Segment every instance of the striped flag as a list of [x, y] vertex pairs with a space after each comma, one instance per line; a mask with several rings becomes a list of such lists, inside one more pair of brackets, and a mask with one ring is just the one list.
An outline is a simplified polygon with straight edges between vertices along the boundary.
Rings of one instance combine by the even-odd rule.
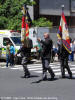
[[23, 6], [23, 11], [22, 9], [23, 13], [22, 19], [22, 23], [21, 36], [21, 41], [24, 42], [25, 34], [25, 30], [26, 32], [25, 27], [25, 21], [26, 17], [25, 19], [26, 12], [26, 8], [27, 7]]
[[28, 12], [28, 10], [25, 4], [23, 7], [23, 14], [22, 19], [22, 23], [21, 36], [21, 41], [26, 41], [26, 40], [29, 36], [29, 27], [31, 26], [32, 22], [32, 21]]
[[26, 18], [25, 22], [26, 30], [26, 38], [29, 37], [29, 25], [28, 21], [27, 10], [26, 13]]
[[70, 42], [69, 34], [68, 29], [68, 28], [65, 16], [64, 17], [64, 12], [62, 12], [60, 24], [59, 29], [57, 35], [57, 37], [62, 39], [62, 43], [66, 50], [70, 53], [71, 53]]

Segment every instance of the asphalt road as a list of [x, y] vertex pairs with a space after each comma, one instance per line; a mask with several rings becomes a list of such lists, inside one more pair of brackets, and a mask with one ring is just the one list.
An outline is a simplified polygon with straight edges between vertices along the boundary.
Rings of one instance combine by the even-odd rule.
[[[42, 81], [41, 79], [41, 75], [42, 77], [41, 73], [38, 73], [31, 71], [31, 78], [25, 79], [26, 78], [22, 78], [23, 74], [23, 70], [13, 70], [9, 68], [0, 68], [0, 96], [1, 100], [75, 100], [75, 80], [74, 76], [73, 79], [65, 78], [67, 79], [61, 79], [60, 77], [56, 76], [55, 80], [51, 81], [48, 77], [48, 80], [46, 81]], [[33, 66], [33, 65], [34, 64], [30, 65]], [[73, 64], [74, 66], [74, 61]], [[4, 64], [5, 66], [5, 63]]]

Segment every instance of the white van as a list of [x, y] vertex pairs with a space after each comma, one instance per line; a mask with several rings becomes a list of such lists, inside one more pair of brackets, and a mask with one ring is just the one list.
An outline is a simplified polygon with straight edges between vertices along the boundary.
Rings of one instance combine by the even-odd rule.
[[21, 34], [18, 32], [11, 30], [0, 30], [0, 59], [6, 59], [6, 43], [8, 40], [10, 44], [11, 42], [15, 48], [16, 53], [18, 49], [19, 50], [21, 42]]
[[[20, 49], [21, 43], [21, 33], [17, 32], [18, 31], [8, 30], [0, 30], [0, 59], [6, 59], [6, 43], [8, 40], [10, 44], [11, 42], [15, 48], [16, 54], [19, 49]], [[37, 36], [37, 34], [36, 29], [34, 34], [34, 28], [30, 28], [29, 31], [29, 38], [32, 40], [33, 44], [33, 48], [31, 49], [32, 55], [35, 56], [36, 55], [37, 51], [37, 48], [35, 47], [38, 47]], [[19, 55], [18, 57], [20, 57]], [[34, 54], [35, 54], [35, 55], [34, 55]]]

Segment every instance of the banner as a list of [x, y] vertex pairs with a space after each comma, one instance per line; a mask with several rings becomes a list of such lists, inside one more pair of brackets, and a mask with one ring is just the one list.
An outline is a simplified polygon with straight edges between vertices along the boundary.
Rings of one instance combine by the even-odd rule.
[[22, 23], [21, 36], [21, 41], [24, 42], [25, 34], [25, 30], [26, 32], [25, 27], [25, 21], [26, 17], [25, 19], [26, 12], [26, 8], [27, 7], [23, 6], [23, 11], [22, 9], [23, 14], [22, 19]]
[[28, 7], [27, 9], [26, 5], [23, 5], [23, 10], [22, 23], [21, 36], [21, 41], [24, 42], [25, 40], [25, 43], [27, 39], [29, 36], [29, 28], [32, 24], [32, 21], [28, 12]]
[[67, 22], [66, 24], [66, 19], [64, 15], [64, 12], [62, 12], [60, 23], [59, 29], [57, 35], [58, 38], [62, 39], [62, 41], [63, 45], [68, 52], [71, 53], [70, 42], [69, 34], [68, 29]]

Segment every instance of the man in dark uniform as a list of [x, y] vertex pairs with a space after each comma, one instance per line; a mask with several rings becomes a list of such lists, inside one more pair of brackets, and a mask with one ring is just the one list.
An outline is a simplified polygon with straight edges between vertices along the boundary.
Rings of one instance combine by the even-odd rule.
[[[24, 43], [23, 43], [22, 47], [21, 47], [17, 53], [17, 54], [21, 53], [22, 59], [22, 63], [24, 71], [24, 78], [29, 78], [30, 77], [30, 73], [27, 67], [27, 66], [31, 52], [31, 47], [30, 46], [26, 47], [28, 46]], [[31, 44], [32, 46], [31, 42], [32, 44], [32, 40], [30, 39], [28, 39], [27, 43], [28, 41], [28, 45]]]
[[69, 67], [68, 63], [68, 59], [69, 53], [65, 48], [62, 43], [62, 42], [61, 40], [60, 51], [60, 58], [61, 68], [62, 78], [65, 78], [65, 68], [66, 68], [69, 74], [70, 78], [72, 78], [72, 73]]
[[48, 71], [51, 75], [51, 79], [54, 79], [55, 74], [54, 73], [49, 65], [50, 64], [51, 54], [52, 44], [52, 40], [50, 38], [48, 33], [44, 33], [44, 37], [45, 41], [44, 41], [39, 38], [38, 37], [38, 41], [42, 44], [42, 52], [41, 57], [42, 61], [43, 73], [43, 80], [46, 80], [47, 78], [47, 69]]
[[32, 62], [30, 61], [31, 53], [31, 51], [32, 47], [33, 49], [33, 44], [32, 40], [28, 37], [27, 39], [28, 45], [28, 50], [29, 56], [28, 63]]

